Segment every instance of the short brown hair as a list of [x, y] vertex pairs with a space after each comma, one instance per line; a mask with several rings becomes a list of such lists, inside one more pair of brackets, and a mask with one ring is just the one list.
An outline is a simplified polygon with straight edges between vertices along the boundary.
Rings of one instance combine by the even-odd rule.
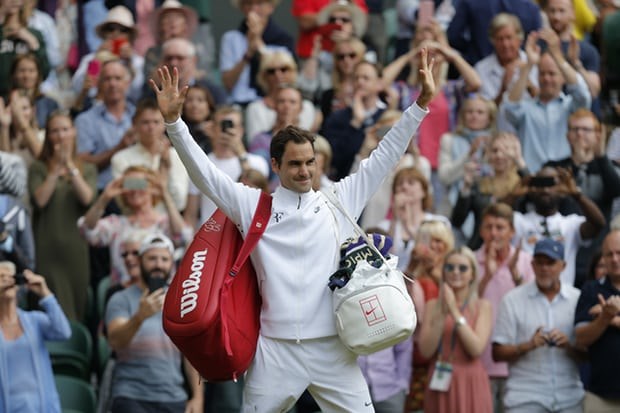
[[488, 205], [483, 211], [482, 216], [482, 222], [486, 216], [490, 216], [507, 220], [514, 229], [514, 212], [511, 206], [503, 202], [499, 202]]
[[270, 157], [275, 160], [277, 165], [280, 167], [286, 144], [291, 141], [297, 144], [301, 144], [308, 142], [311, 144], [314, 152], [314, 142], [315, 138], [314, 134], [310, 132], [295, 126], [290, 125], [280, 130], [273, 136], [270, 146]]
[[392, 184], [392, 194], [394, 194], [397, 187], [400, 182], [405, 179], [412, 179], [419, 182], [421, 184], [425, 194], [422, 204], [423, 210], [428, 211], [432, 209], [433, 204], [433, 200], [432, 195], [429, 191], [430, 191], [430, 186], [428, 181], [424, 175], [415, 167], [408, 167], [399, 170], [395, 175]]

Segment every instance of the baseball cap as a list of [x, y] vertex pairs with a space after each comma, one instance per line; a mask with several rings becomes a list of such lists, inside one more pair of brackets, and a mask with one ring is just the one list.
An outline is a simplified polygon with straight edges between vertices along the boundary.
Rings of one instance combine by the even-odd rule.
[[174, 246], [172, 242], [169, 238], [164, 235], [160, 233], [153, 233], [146, 236], [142, 241], [139, 250], [139, 255], [142, 256], [146, 252], [152, 249], [157, 248], [163, 248], [168, 250], [172, 255], [174, 252]]
[[537, 242], [534, 249], [534, 255], [544, 255], [555, 260], [564, 260], [564, 247], [562, 243], [558, 241], [554, 240], [550, 238], [544, 238]]

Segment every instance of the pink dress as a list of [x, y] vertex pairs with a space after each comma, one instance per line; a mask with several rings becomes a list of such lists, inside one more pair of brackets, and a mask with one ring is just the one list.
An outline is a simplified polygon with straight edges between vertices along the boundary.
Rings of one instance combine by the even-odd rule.
[[[453, 374], [448, 392], [442, 392], [431, 390], [427, 387], [424, 399], [424, 411], [428, 413], [492, 413], [493, 409], [490, 386], [488, 376], [480, 358], [472, 359], [466, 352], [457, 335], [452, 357]], [[451, 350], [451, 339], [454, 321], [451, 317], [447, 317], [444, 324], [444, 330], [442, 340], [442, 361], [448, 360]], [[479, 304], [473, 314], [468, 306], [462, 313], [470, 326], [475, 325], [478, 315]], [[437, 359], [437, 354], [432, 358], [428, 378], [429, 383], [435, 369], [435, 363]]]

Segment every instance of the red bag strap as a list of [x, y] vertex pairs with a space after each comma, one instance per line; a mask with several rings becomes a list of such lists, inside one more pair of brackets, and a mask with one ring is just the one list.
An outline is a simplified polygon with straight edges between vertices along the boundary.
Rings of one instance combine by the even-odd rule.
[[259, 201], [246, 237], [245, 238], [238, 255], [229, 273], [230, 276], [235, 277], [257, 244], [260, 238], [264, 232], [268, 223], [271, 213], [272, 196], [261, 191]]

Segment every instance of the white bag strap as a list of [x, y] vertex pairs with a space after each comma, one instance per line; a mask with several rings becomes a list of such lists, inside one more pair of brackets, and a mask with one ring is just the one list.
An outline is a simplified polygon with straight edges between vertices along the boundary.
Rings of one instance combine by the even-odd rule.
[[[387, 265], [387, 261], [384, 257], [382, 253], [376, 248], [372, 239], [368, 235], [357, 223], [350, 215], [346, 210], [338, 198], [336, 194], [336, 188], [332, 185], [333, 186], [320, 190], [332, 204], [337, 207], [340, 212], [344, 215], [351, 224], [358, 235], [364, 239], [367, 244], [383, 261]], [[404, 278], [412, 284], [416, 281], [403, 273]]]

